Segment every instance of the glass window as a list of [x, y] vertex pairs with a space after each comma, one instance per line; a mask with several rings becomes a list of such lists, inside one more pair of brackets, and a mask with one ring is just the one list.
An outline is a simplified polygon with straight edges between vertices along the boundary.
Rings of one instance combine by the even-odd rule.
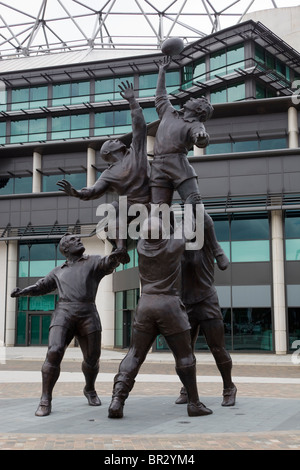
[[221, 143], [209, 144], [206, 148], [206, 154], [214, 154], [231, 153], [232, 151], [232, 146], [231, 142], [223, 142]]
[[90, 85], [89, 81], [84, 81], [80, 82], [64, 83], [53, 85], [53, 93], [52, 106], [59, 106], [77, 104], [90, 101]]
[[193, 79], [196, 81], [200, 81], [202, 82], [206, 80], [206, 63], [205, 59], [202, 59], [202, 60], [197, 63], [196, 63], [193, 74]]
[[28, 138], [29, 142], [38, 141], [47, 139], [47, 119], [36, 119], [32, 120], [29, 120], [29, 134]]
[[155, 96], [158, 73], [153, 73], [155, 74], [150, 74], [140, 75], [139, 78], [139, 95], [140, 97], [151, 96]]
[[245, 84], [243, 83], [239, 83], [241, 84], [236, 84], [238, 85], [228, 87], [227, 92], [227, 100], [228, 102], [239, 101], [245, 99], [246, 96], [245, 91]]
[[30, 175], [29, 177], [15, 178], [14, 181], [14, 194], [20, 194], [31, 193], [32, 191], [32, 178]]
[[241, 152], [254, 151], [258, 151], [259, 149], [259, 145], [257, 140], [252, 140], [254, 141], [247, 141], [233, 142], [232, 146], [233, 150], [233, 152]]
[[227, 54], [227, 73], [229, 73], [234, 72], [235, 69], [240, 68], [244, 68], [244, 46], [245, 45], [241, 44], [232, 47], [228, 49]]
[[12, 89], [12, 97], [11, 110], [29, 109], [29, 101], [30, 100], [29, 95], [29, 88], [20, 88], [18, 89]]
[[6, 140], [6, 123], [4, 122], [0, 122], [0, 144], [5, 144]]
[[85, 137], [89, 136], [89, 131], [90, 127], [89, 122], [89, 116], [88, 114], [84, 114], [82, 115], [72, 115], [71, 118], [71, 130], [70, 137], [72, 138]]
[[47, 136], [47, 119], [34, 119], [30, 120], [11, 121], [11, 143], [17, 143], [22, 142], [46, 140]]
[[272, 338], [271, 308], [252, 308], [232, 308], [232, 316], [233, 350], [272, 350], [273, 347]]
[[104, 135], [109, 135], [114, 133], [114, 112], [110, 111], [112, 112], [96, 113], [95, 114], [95, 125], [94, 134], [95, 136]]
[[122, 99], [119, 86], [123, 82], [127, 81], [133, 84], [134, 80], [132, 76], [124, 76], [124, 77], [104, 79], [96, 80], [95, 83], [95, 94], [94, 101], [97, 102], [112, 100], [117, 100]]
[[269, 241], [265, 240], [250, 240], [246, 241], [232, 241], [231, 245], [232, 257], [232, 262], [257, 262], [270, 261], [270, 250]]
[[17, 315], [17, 325], [16, 344], [19, 345], [25, 345], [26, 343], [26, 325], [27, 317], [26, 312], [20, 311], [19, 311]]
[[300, 260], [300, 212], [296, 211], [287, 211], [285, 217], [285, 255], [287, 261], [296, 261]]
[[53, 92], [52, 105], [55, 106], [59, 106], [71, 104], [70, 93], [70, 85], [71, 84], [68, 83], [64, 84], [57, 84], [53, 86]]
[[11, 124], [11, 137], [10, 142], [12, 143], [27, 142], [28, 140], [28, 120], [21, 120], [19, 121], [12, 121]]
[[251, 214], [234, 214], [231, 221], [231, 240], [269, 240], [269, 221], [267, 216], [263, 214], [258, 214], [251, 216]]
[[88, 81], [85, 81], [81, 82], [76, 82], [71, 84], [71, 104], [77, 104], [90, 101], [90, 82]]
[[227, 102], [227, 92], [226, 88], [222, 88], [215, 91], [211, 92], [210, 96], [210, 100], [212, 104], [220, 103], [224, 103]]
[[38, 86], [40, 87], [36, 87], [30, 88], [30, 108], [37, 108], [45, 106], [47, 106], [48, 87], [46, 86]]
[[287, 146], [287, 139], [285, 138], [275, 138], [271, 139], [266, 139], [262, 140], [259, 142], [260, 146], [260, 150], [266, 150], [279, 149], [286, 148]]
[[155, 108], [144, 108], [143, 111], [143, 113], [146, 123], [150, 123], [158, 120], [158, 116]]
[[210, 66], [211, 78], [215, 77], [217, 75], [221, 76], [226, 74], [226, 51], [225, 49], [210, 55]]
[[55, 309], [56, 297], [54, 294], [52, 294], [47, 295], [30, 297], [29, 300], [29, 310], [32, 311], [52, 311]]
[[53, 117], [52, 120], [52, 139], [56, 140], [57, 139], [61, 139], [68, 138], [70, 134], [70, 116], [62, 116], [58, 117]]
[[124, 133], [131, 132], [132, 128], [131, 119], [131, 115], [130, 110], [120, 110], [122, 111], [117, 111], [114, 113], [115, 127], [115, 133], [119, 133], [122, 134]]
[[70, 182], [72, 186], [76, 189], [80, 189], [86, 186], [86, 173], [72, 173], [70, 174], [63, 174], [47, 175], [43, 175], [42, 180], [42, 192], [51, 192], [58, 191], [59, 187], [57, 186], [57, 182], [63, 179], [65, 179]]

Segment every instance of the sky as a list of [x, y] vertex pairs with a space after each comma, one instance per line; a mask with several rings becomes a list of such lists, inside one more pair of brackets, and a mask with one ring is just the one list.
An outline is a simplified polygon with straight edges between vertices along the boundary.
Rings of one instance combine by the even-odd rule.
[[[239, 21], [242, 13], [265, 9], [274, 8], [274, 3], [279, 7], [283, 7], [300, 5], [300, 0], [124, 0], [27, 0], [0, 0], [0, 51], [3, 56], [16, 50], [30, 48], [36, 51], [38, 46], [56, 45], [60, 47], [62, 42], [71, 45], [84, 45], [91, 44], [91, 39], [97, 39], [92, 45], [101, 46], [102, 41], [108, 44], [110, 34], [115, 44], [147, 44], [157, 45], [159, 36], [164, 37], [170, 35], [185, 38], [187, 42], [198, 39], [201, 33], [211, 34], [215, 18], [214, 13], [224, 12], [220, 17], [220, 28], [225, 28]], [[106, 28], [102, 28], [103, 40], [100, 36], [99, 18], [96, 13], [103, 10], [102, 20], [104, 19]], [[163, 20], [159, 22], [159, 11]], [[36, 22], [37, 17], [42, 21]], [[178, 22], [174, 24], [176, 17]]]

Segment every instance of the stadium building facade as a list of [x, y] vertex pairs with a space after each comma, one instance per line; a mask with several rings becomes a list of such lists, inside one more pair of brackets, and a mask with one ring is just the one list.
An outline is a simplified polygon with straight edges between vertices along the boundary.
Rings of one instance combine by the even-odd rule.
[[[280, 354], [291, 352], [300, 336], [300, 186], [299, 97], [296, 91], [300, 73], [300, 53], [278, 37], [261, 23], [249, 20], [200, 39], [185, 48], [182, 54], [174, 59], [167, 74], [167, 89], [174, 106], [180, 108], [188, 97], [208, 96], [214, 107], [213, 117], [205, 124], [211, 140], [207, 149], [194, 148], [188, 156], [197, 173], [200, 191], [206, 208], [214, 220], [218, 239], [230, 260], [230, 267], [225, 271], [216, 270], [215, 281], [224, 318], [227, 346], [230, 351], [274, 352]], [[24, 287], [33, 283], [63, 261], [58, 248], [59, 239], [66, 232], [76, 233], [82, 237], [87, 253], [109, 254], [110, 244], [94, 233], [98, 222], [97, 207], [104, 202], [111, 202], [116, 196], [109, 193], [98, 200], [84, 201], [69, 197], [58, 191], [57, 181], [65, 178], [77, 189], [92, 185], [107, 166], [98, 154], [103, 142], [115, 135], [129, 145], [131, 138], [131, 119], [128, 104], [120, 95], [118, 85], [126, 80], [133, 83], [148, 125], [148, 152], [150, 164], [158, 121], [154, 101], [158, 68], [156, 63], [163, 57], [159, 51], [91, 50], [0, 60], [0, 261], [2, 269], [0, 279], [0, 344], [8, 346], [47, 345], [49, 321], [57, 299], [55, 292], [46, 296], [12, 299], [9, 294], [15, 286]], [[126, 348], [129, 344], [131, 323], [139, 296], [138, 264], [135, 239], [127, 242], [131, 261], [102, 280], [97, 297], [97, 305], [102, 322], [104, 347]], [[157, 337], [154, 349], [164, 351], [167, 347], [162, 337]], [[205, 340], [199, 335], [197, 349], [206, 350]]]

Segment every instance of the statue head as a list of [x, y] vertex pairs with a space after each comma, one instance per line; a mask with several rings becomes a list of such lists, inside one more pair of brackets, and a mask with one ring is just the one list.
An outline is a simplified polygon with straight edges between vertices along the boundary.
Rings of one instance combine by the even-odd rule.
[[201, 122], [203, 122], [207, 120], [212, 116], [214, 109], [209, 101], [204, 97], [199, 97], [201, 98], [191, 98], [184, 104], [183, 108], [185, 113], [193, 114], [198, 117]]
[[112, 163], [120, 159], [120, 154], [125, 154], [126, 148], [127, 150], [126, 146], [121, 140], [117, 139], [113, 139], [111, 140], [105, 141], [100, 150], [100, 154], [101, 158], [107, 162]]
[[73, 255], [74, 256], [80, 256], [84, 253], [85, 249], [85, 248], [81, 241], [80, 237], [77, 236], [69, 233], [66, 233], [61, 239], [59, 245], [59, 249], [62, 254], [67, 258], [68, 258]]

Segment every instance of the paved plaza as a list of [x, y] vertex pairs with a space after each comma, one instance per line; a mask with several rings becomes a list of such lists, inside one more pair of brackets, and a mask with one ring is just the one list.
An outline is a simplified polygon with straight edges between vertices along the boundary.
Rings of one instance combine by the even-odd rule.
[[89, 407], [82, 392], [84, 384], [81, 368], [81, 351], [77, 348], [69, 348], [63, 361], [61, 375], [54, 389], [52, 415], [43, 418], [34, 416], [41, 392], [41, 367], [47, 348], [7, 348], [0, 359], [0, 450], [81, 450], [126, 451], [149, 450], [178, 452], [200, 450], [300, 450], [300, 383], [299, 364], [292, 363], [292, 355], [278, 356], [271, 354], [232, 354], [234, 381], [238, 389], [236, 405], [228, 408], [222, 407], [222, 382], [211, 355], [207, 353], [197, 353], [197, 376], [199, 392], [202, 401], [213, 411], [212, 415], [201, 417], [188, 417], [185, 405], [174, 405], [181, 385], [175, 371], [173, 356], [168, 353], [150, 353], [142, 367], [124, 409], [124, 418], [120, 420], [108, 419], [107, 414], [111, 397], [113, 378], [126, 351], [103, 350], [100, 371], [97, 382], [97, 390], [102, 402], [102, 407]]

